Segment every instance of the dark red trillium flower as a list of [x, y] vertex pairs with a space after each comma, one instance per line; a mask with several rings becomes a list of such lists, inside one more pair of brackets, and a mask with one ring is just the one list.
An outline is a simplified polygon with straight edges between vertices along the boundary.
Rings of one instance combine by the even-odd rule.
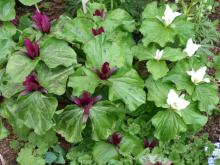
[[154, 165], [162, 165], [162, 163], [161, 162], [158, 162], [154, 163]]
[[149, 148], [150, 150], [154, 148], [157, 144], [157, 141], [155, 140], [149, 141], [146, 139], [144, 139], [144, 146], [145, 148]]
[[108, 141], [109, 143], [113, 144], [113, 145], [118, 147], [122, 139], [122, 136], [118, 133], [113, 133]]
[[91, 109], [94, 104], [102, 99], [102, 96], [98, 95], [100, 96], [92, 97], [89, 92], [85, 91], [81, 96], [82, 97], [77, 98], [79, 97], [73, 97], [72, 100], [75, 104], [84, 110], [83, 119], [83, 123], [84, 123], [88, 120], [89, 114], [89, 113]]
[[32, 75], [27, 76], [24, 82], [23, 81], [23, 85], [25, 88], [21, 93], [20, 95], [25, 95], [32, 92], [37, 91], [44, 93], [47, 93], [47, 90], [42, 87], [39, 83], [37, 79], [37, 75], [34, 73], [30, 74]]
[[102, 68], [100, 70], [96, 69], [95, 68], [95, 73], [98, 75], [101, 80], [106, 80], [113, 74], [118, 70], [116, 69], [118, 68], [114, 67], [110, 69], [109, 64], [110, 63], [106, 62], [102, 65]]
[[36, 28], [40, 30], [42, 33], [49, 33], [50, 31], [50, 26], [51, 26], [50, 24], [49, 17], [37, 11], [36, 11], [34, 15], [33, 17], [32, 15], [32, 20], [34, 21]]
[[26, 48], [26, 55], [33, 60], [34, 59], [39, 56], [39, 46], [37, 42], [30, 42], [32, 41], [28, 38], [27, 38], [24, 40], [24, 44]]
[[101, 27], [97, 29], [92, 28], [92, 32], [94, 36], [97, 36], [103, 33], [104, 33], [104, 29], [105, 28]]
[[104, 15], [104, 10], [103, 9], [101, 10], [97, 9], [94, 13], [93, 16], [97, 16], [103, 18], [104, 18], [105, 14]]
[[0, 103], [3, 102], [4, 98], [0, 92]]
[[16, 18], [10, 21], [13, 25], [18, 26], [20, 22], [18, 17], [16, 15]]

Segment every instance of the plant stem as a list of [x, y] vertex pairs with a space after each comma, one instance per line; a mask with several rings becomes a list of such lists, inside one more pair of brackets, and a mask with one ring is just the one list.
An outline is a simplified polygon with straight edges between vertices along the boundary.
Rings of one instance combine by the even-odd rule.
[[35, 4], [35, 7], [38, 12], [40, 12], [40, 11], [37, 4]]

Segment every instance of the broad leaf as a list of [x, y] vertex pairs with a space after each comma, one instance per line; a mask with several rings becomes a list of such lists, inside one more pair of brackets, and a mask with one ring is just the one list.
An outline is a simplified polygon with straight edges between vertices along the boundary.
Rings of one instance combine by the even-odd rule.
[[27, 6], [32, 6], [32, 5], [36, 4], [42, 0], [19, 0], [21, 3]]
[[184, 16], [179, 16], [181, 17], [177, 17], [173, 23], [171, 25], [172, 29], [178, 34], [181, 44], [185, 46], [185, 44], [189, 38], [194, 38], [195, 34], [194, 24], [186, 19], [188, 18]]
[[10, 57], [8, 63], [6, 67], [6, 73], [10, 75], [11, 81], [16, 83], [18, 82], [22, 82], [24, 81], [26, 76], [27, 76], [33, 71], [37, 64], [39, 60], [39, 59], [32, 60], [24, 54], [22, 54], [18, 52], [19, 53], [16, 53]]
[[[89, 118], [90, 118], [92, 125], [92, 136], [94, 140], [106, 139], [113, 131], [114, 128], [116, 123], [116, 120], [121, 113], [121, 109], [116, 107], [112, 104], [107, 102], [99, 102], [93, 106], [90, 110]], [[85, 125], [82, 120], [83, 116], [83, 109], [74, 105], [70, 105], [65, 108], [61, 113], [57, 115], [56, 120], [57, 125], [56, 128], [57, 132], [63, 136], [67, 141], [72, 142], [78, 142], [82, 140], [82, 136], [81, 134], [83, 130], [85, 127]]]
[[7, 60], [7, 55], [10, 55], [12, 51], [14, 46], [15, 46], [15, 44], [12, 40], [8, 39], [4, 39], [0, 40], [0, 68]]
[[92, 124], [92, 128], [93, 132], [92, 134], [92, 138], [97, 141], [103, 139], [105, 139], [111, 135], [115, 127], [117, 119], [122, 115], [122, 111], [121, 107], [117, 107], [113, 104], [109, 102], [105, 101], [101, 101], [103, 102], [99, 102], [93, 106], [91, 110], [90, 111], [90, 117]]
[[94, 158], [98, 164], [106, 164], [109, 160], [114, 159], [118, 157], [118, 153], [115, 147], [111, 144], [110, 144], [103, 142], [97, 142], [94, 147], [93, 150], [93, 154]]
[[172, 62], [179, 61], [187, 57], [183, 51], [184, 50], [172, 48], [168, 47], [167, 46], [164, 50], [163, 56], [162, 56], [161, 60], [171, 61]]
[[18, 99], [16, 113], [19, 119], [21, 119], [27, 127], [34, 129], [35, 133], [40, 135], [45, 133], [47, 131], [53, 126], [53, 122], [52, 119], [57, 107], [57, 101], [55, 98], [51, 97], [44, 96], [44, 95], [38, 92], [34, 92], [25, 96], [22, 96]]
[[73, 94], [76, 96], [80, 96], [81, 95], [83, 91], [87, 91], [91, 93], [95, 93], [94, 92], [96, 88], [101, 82], [99, 78], [92, 70], [83, 67], [81, 68], [80, 68], [73, 74], [69, 77], [68, 86], [69, 88], [70, 86], [73, 90]]
[[11, 39], [12, 36], [16, 34], [16, 27], [12, 24], [8, 22], [4, 22], [0, 29], [0, 32], [1, 40], [4, 39]]
[[152, 119], [152, 123], [154, 126], [156, 130], [155, 131], [155, 135], [159, 140], [166, 141], [173, 139], [178, 135], [178, 133], [186, 131], [186, 126], [183, 120], [178, 113], [177, 113], [173, 110], [161, 110], [163, 111], [159, 111]]
[[113, 76], [108, 80], [110, 82], [109, 91], [109, 99], [113, 101], [118, 99], [123, 100], [129, 110], [132, 111], [136, 110], [139, 106], [145, 103], [146, 99], [146, 95], [144, 89], [144, 82], [140, 77], [136, 71], [131, 69], [130, 71], [121, 69]]
[[188, 92], [186, 93], [192, 94], [195, 88], [195, 86], [192, 82], [190, 77], [187, 73], [187, 71], [191, 70], [190, 66], [188, 62], [189, 61], [180, 61], [182, 62], [178, 62], [175, 66], [168, 74], [164, 79], [165, 81], [169, 81], [173, 82], [178, 90], [185, 90]]
[[67, 67], [77, 63], [76, 54], [74, 50], [69, 46], [67, 42], [54, 38], [48, 38], [44, 40], [41, 45], [41, 49], [40, 56], [43, 61], [47, 64], [49, 68], [54, 68], [61, 65]]
[[15, 8], [14, 10], [15, 6], [15, 1], [13, 0], [1, 0], [0, 3], [0, 20], [3, 21], [9, 21], [15, 18]]
[[218, 88], [216, 84], [212, 83], [202, 83], [204, 84], [197, 85], [193, 94], [192, 99], [195, 101], [199, 101], [199, 107], [200, 111], [205, 111], [209, 112], [215, 108], [219, 101], [218, 92]]
[[174, 42], [174, 38], [176, 34], [176, 32], [172, 29], [169, 27], [167, 27], [161, 22], [157, 19], [156, 18], [154, 19], [145, 19], [142, 24], [140, 30], [141, 32], [144, 36], [143, 40], [142, 40], [145, 46], [146, 46], [150, 43], [155, 42], [153, 43], [158, 43], [159, 45], [163, 47], [168, 43], [172, 43]]
[[100, 68], [104, 62], [109, 62], [111, 66], [113, 66], [122, 67], [126, 65], [126, 58], [125, 58], [127, 54], [124, 54], [124, 52], [123, 47], [119, 47], [121, 46], [115, 42], [111, 42], [103, 39], [99, 37], [95, 37], [86, 44], [84, 45], [83, 49], [86, 54], [86, 58], [87, 60], [86, 62], [87, 66], [91, 67], [95, 67]]
[[74, 105], [68, 105], [61, 113], [57, 115], [56, 120], [56, 131], [62, 136], [69, 142], [74, 143], [78, 142], [82, 140], [82, 134], [81, 136], [82, 131], [85, 127], [85, 123], [84, 125], [82, 121], [83, 114], [83, 110], [80, 108]]
[[181, 111], [181, 116], [186, 124], [191, 126], [188, 127], [192, 128], [194, 129], [191, 129], [196, 131], [201, 128], [205, 125], [208, 119], [206, 116], [200, 114], [197, 109], [197, 104], [190, 104], [187, 108]]
[[128, 134], [124, 136], [123, 135], [122, 140], [120, 144], [120, 148], [119, 151], [123, 156], [128, 157], [132, 155], [136, 155], [135, 156], [142, 152], [144, 150], [144, 146], [141, 140], [134, 136], [132, 136]]
[[110, 32], [114, 31], [116, 28], [122, 26], [122, 28], [130, 32], [133, 32], [135, 28], [135, 21], [129, 14], [129, 13], [122, 9], [114, 9], [116, 10], [109, 11], [106, 16], [104, 20], [101, 24], [104, 27], [105, 31]]
[[52, 33], [54, 33], [57, 38], [63, 39], [69, 42], [71, 42], [75, 41], [84, 43], [88, 42], [92, 37], [93, 39], [92, 29], [94, 25], [94, 24], [90, 19], [82, 18], [76, 18], [72, 20], [70, 17], [66, 16], [61, 16], [56, 24], [52, 29]]
[[5, 128], [1, 120], [0, 121], [0, 140], [1, 140], [7, 137], [9, 134], [8, 130]]
[[37, 66], [36, 70], [38, 74], [38, 79], [41, 85], [48, 90], [49, 93], [58, 94], [56, 95], [61, 95], [65, 93], [66, 89], [67, 80], [69, 75], [73, 73], [74, 71], [73, 67], [63, 68], [65, 67], [60, 67], [53, 69], [48, 68], [45, 64], [42, 63]]
[[148, 71], [152, 74], [153, 78], [156, 80], [165, 76], [169, 70], [165, 61], [159, 61], [153, 60], [149, 60], [147, 63], [147, 67]]
[[157, 18], [155, 17], [160, 15], [158, 14], [162, 15], [159, 13], [159, 10], [157, 6], [158, 5], [157, 2], [151, 2], [153, 3], [149, 3], [144, 10], [142, 14], [142, 18], [144, 19], [153, 18]]
[[145, 84], [147, 88], [148, 91], [147, 100], [155, 102], [156, 106], [159, 107], [167, 108], [168, 107], [167, 102], [167, 96], [170, 89], [172, 89], [172, 86], [170, 84], [164, 83], [160, 80], [156, 81], [151, 77], [147, 79]]

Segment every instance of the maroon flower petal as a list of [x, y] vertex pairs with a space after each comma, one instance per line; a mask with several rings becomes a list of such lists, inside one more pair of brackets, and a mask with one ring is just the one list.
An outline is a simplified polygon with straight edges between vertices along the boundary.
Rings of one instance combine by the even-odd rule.
[[104, 18], [104, 10], [103, 9], [101, 10], [97, 9], [94, 13], [93, 16], [97, 16], [103, 18]]
[[0, 92], [0, 103], [3, 102], [4, 98]]
[[13, 25], [18, 26], [20, 22], [18, 17], [16, 15], [16, 18], [10, 21]]
[[34, 59], [39, 56], [39, 45], [35, 42], [30, 42], [32, 41], [28, 38], [27, 38], [24, 40], [24, 44], [26, 48], [26, 54], [29, 58]]
[[94, 72], [98, 75], [101, 80], [107, 80], [110, 76], [111, 78], [111, 75], [115, 73], [117, 70], [117, 68], [115, 67], [111, 68], [109, 67], [109, 63], [107, 62], [105, 62], [102, 66], [100, 70], [96, 69], [94, 69]]
[[113, 133], [108, 141], [110, 143], [118, 147], [122, 139], [122, 136], [118, 133]]
[[43, 88], [39, 83], [37, 79], [37, 75], [34, 73], [26, 77], [25, 81], [23, 82], [23, 86], [25, 87], [24, 91], [22, 91], [20, 95], [24, 95], [34, 91], [38, 91], [44, 93], [48, 93], [45, 91], [47, 90]]
[[94, 36], [97, 36], [105, 32], [103, 27], [101, 27], [97, 29], [92, 28], [92, 32]]
[[49, 17], [48, 17], [45, 15], [37, 11], [36, 11], [33, 17], [32, 18], [32, 19], [34, 22], [37, 28], [43, 33], [49, 33], [50, 31], [50, 26], [51, 26], [50, 24]]
[[84, 113], [83, 114], [83, 123], [85, 123], [88, 119], [90, 111], [92, 107], [97, 101], [101, 100], [102, 97], [101, 96], [97, 96], [93, 98], [90, 94], [90, 93], [86, 91], [80, 96], [82, 97], [77, 98], [79, 97], [73, 97], [72, 100], [76, 105], [83, 109]]
[[152, 149], [157, 145], [157, 141], [155, 140], [149, 141], [146, 139], [144, 139], [144, 147], [147, 148]]

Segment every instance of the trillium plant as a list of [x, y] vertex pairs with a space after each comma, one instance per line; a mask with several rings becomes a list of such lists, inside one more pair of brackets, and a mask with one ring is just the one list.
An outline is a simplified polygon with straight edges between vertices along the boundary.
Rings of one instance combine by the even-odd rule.
[[[0, 27], [0, 115], [8, 120], [17, 136], [24, 137], [33, 132], [36, 136], [45, 136], [51, 132], [73, 144], [73, 152], [82, 156], [86, 151], [88, 157], [92, 156], [92, 162], [86, 164], [110, 164], [127, 161], [123, 164], [139, 164], [143, 154], [150, 151], [160, 142], [166, 142], [184, 135], [197, 132], [207, 123], [207, 116], [213, 112], [219, 102], [218, 93], [218, 88], [216, 84], [218, 77], [210, 76], [208, 72], [210, 65], [206, 47], [196, 40], [195, 24], [188, 19], [186, 15], [173, 4], [159, 4], [155, 1], [146, 5], [140, 24], [126, 11], [120, 8], [108, 11], [104, 4], [97, 3], [87, 0], [82, 0], [82, 7], [78, 9], [76, 18], [71, 17], [65, 14], [53, 21], [44, 13], [38, 10], [30, 15], [22, 17], [19, 21], [15, 22], [15, 15], [3, 19], [0, 12], [0, 19], [4, 21]], [[132, 35], [138, 31], [141, 35], [140, 40], [135, 42]], [[19, 0], [26, 5], [32, 5], [40, 1], [36, 1], [32, 4], [31, 1]], [[143, 70], [138, 68], [139, 64], [143, 65]], [[141, 74], [146, 70], [146, 75]]]

